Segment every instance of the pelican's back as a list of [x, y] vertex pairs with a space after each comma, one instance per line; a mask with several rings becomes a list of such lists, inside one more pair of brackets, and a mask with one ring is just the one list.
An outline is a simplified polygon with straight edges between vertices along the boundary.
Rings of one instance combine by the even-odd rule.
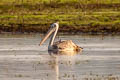
[[76, 44], [71, 41], [73, 40], [67, 40], [65, 41], [60, 41], [56, 42], [53, 44], [53, 48], [58, 50], [61, 51], [78, 51], [80, 47], [76, 45]]

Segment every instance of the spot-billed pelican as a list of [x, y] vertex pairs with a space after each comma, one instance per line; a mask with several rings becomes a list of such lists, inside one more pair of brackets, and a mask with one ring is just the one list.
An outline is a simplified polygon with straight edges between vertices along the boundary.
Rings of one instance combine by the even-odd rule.
[[58, 31], [59, 26], [59, 22], [55, 22], [57, 23], [53, 23], [50, 27], [50, 30], [48, 31], [46, 35], [41, 41], [39, 45], [42, 45], [51, 34], [51, 37], [48, 48], [49, 51], [70, 51], [68, 52], [73, 51], [78, 51], [76, 52], [81, 51], [82, 51], [82, 48], [78, 46], [74, 43], [73, 44], [72, 40], [60, 41], [62, 40], [55, 42], [54, 42], [56, 35]]

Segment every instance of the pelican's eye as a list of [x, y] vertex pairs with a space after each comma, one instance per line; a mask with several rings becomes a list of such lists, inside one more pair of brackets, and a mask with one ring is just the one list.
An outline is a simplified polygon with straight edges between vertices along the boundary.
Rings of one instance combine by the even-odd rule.
[[55, 26], [57, 25], [53, 23], [51, 26], [51, 28], [57, 27]]

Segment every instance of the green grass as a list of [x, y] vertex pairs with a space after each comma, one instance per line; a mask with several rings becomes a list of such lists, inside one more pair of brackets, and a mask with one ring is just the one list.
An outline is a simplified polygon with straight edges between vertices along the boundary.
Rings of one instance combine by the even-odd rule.
[[60, 31], [63, 32], [72, 32], [70, 31], [77, 32], [120, 32], [120, 0], [78, 0], [23, 0], [23, 3], [22, 0], [1, 0], [0, 3], [0, 31], [22, 31], [20, 30], [31, 32], [46, 32], [46, 31], [49, 27], [49, 25], [57, 20], [61, 21], [60, 22]]
[[41, 3], [45, 2], [43, 3], [47, 2], [45, 3], [56, 2], [62, 3], [73, 2], [77, 2], [82, 3], [80, 2], [85, 3], [87, 2], [88, 4], [91, 3], [89, 4], [93, 3], [91, 4], [98, 3], [104, 3], [108, 4], [113, 3], [120, 3], [120, 1], [118, 0], [1, 0], [0, 4], [1, 2], [1, 4], [4, 3], [4, 4], [7, 3], [35, 3], [33, 4], [37, 3]]
[[35, 21], [35, 22], [37, 21], [38, 23], [42, 22], [40, 23], [45, 23], [49, 22], [51, 23], [55, 21], [55, 20], [59, 20], [61, 24], [64, 23], [66, 23], [67, 22], [69, 26], [69, 22], [70, 23], [74, 25], [76, 25], [72, 23], [83, 24], [83, 23], [85, 24], [89, 24], [91, 22], [95, 22], [93, 21], [98, 22], [104, 22], [102, 23], [107, 24], [107, 22], [110, 23], [108, 22], [113, 23], [115, 21], [119, 21], [120, 19], [120, 12], [107, 13], [103, 12], [104, 13], [100, 12], [86, 13], [86, 15], [82, 15], [85, 14], [81, 12], [80, 14], [63, 14], [59, 15], [55, 14], [51, 14], [45, 15], [47, 14], [43, 15], [29, 15], [31, 14], [27, 15], [27, 14], [22, 16], [23, 15], [18, 16], [20, 15], [4, 15], [0, 16], [0, 18], [2, 21], [0, 21], [0, 22], [4, 21], [5, 20], [7, 22], [13, 22], [10, 20], [14, 19], [12, 20], [19, 20], [20, 18], [21, 17], [24, 21], [25, 22], [31, 24], [29, 23], [33, 24], [35, 24], [31, 22]]

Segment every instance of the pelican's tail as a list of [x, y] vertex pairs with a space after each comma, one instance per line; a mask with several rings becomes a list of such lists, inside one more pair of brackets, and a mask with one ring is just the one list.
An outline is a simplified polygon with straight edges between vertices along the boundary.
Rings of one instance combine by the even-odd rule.
[[83, 49], [83, 48], [76, 45], [77, 46], [76, 49], [77, 52], [81, 52]]

